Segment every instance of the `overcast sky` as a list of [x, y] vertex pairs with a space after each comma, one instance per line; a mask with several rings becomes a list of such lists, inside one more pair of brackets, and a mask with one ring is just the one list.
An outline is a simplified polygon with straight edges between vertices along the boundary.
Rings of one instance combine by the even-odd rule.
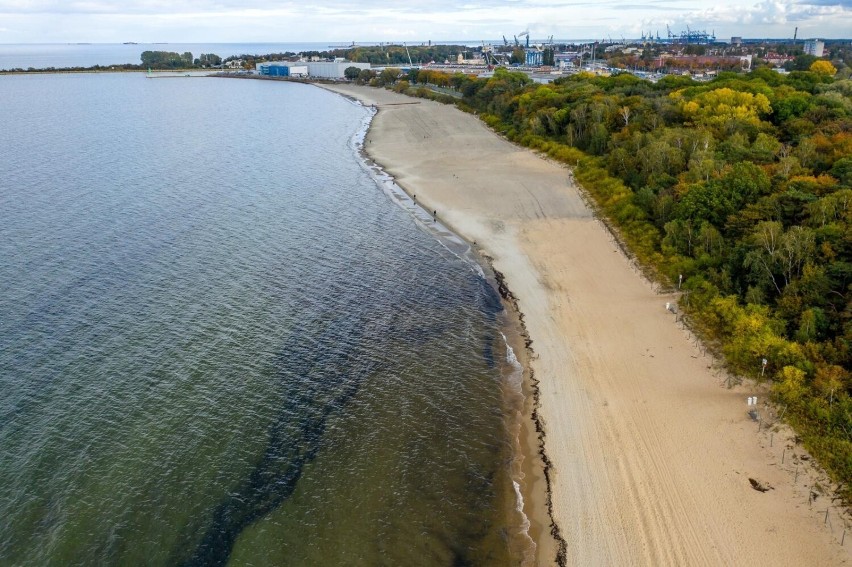
[[534, 40], [553, 36], [564, 39], [639, 37], [646, 30], [665, 37], [667, 23], [675, 33], [689, 28], [707, 31], [726, 41], [730, 36], [790, 38], [798, 26], [798, 38], [852, 38], [852, 0], [782, 0], [753, 2], [749, 0], [638, 0], [637, 4], [624, 0], [487, 0], [422, 0], [410, 3], [403, 0], [324, 0], [320, 2], [264, 0], [0, 0], [0, 43], [128, 42], [282, 42], [331, 41], [335, 42], [485, 40], [515, 35], [528, 28]]

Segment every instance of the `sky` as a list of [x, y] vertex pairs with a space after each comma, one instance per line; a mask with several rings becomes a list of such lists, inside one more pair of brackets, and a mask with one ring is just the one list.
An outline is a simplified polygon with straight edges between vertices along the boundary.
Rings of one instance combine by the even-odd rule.
[[706, 31], [727, 42], [731, 36], [791, 38], [798, 26], [798, 38], [852, 38], [852, 0], [691, 0], [490, 0], [486, 2], [475, 0], [324, 0], [320, 2], [262, 0], [0, 0], [0, 43], [135, 42], [213, 43], [218, 42], [374, 42], [473, 41], [509, 38], [529, 29], [531, 39], [600, 39], [637, 38], [648, 32], [665, 37], [667, 24], [675, 34], [689, 29]]

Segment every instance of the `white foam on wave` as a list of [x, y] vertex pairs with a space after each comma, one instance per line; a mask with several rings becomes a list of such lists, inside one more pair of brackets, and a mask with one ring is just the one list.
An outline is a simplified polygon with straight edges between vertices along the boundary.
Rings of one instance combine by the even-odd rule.
[[[530, 521], [525, 512], [525, 504], [521, 489], [520, 482], [525, 477], [520, 468], [520, 463], [524, 457], [519, 453], [514, 456], [513, 466], [511, 468], [512, 480], [516, 501], [516, 509], [520, 516], [519, 536], [527, 540], [527, 547], [524, 556], [523, 565], [530, 565], [534, 564], [536, 544], [529, 533]], [[523, 367], [519, 361], [505, 334], [501, 332], [506, 350], [506, 363], [511, 369], [506, 378], [506, 384], [508, 388], [508, 396], [514, 399], [514, 404], [518, 409], [518, 415], [521, 415], [524, 400], [523, 387]], [[516, 450], [519, 450], [520, 439], [516, 439]], [[520, 430], [518, 424], [516, 429], [512, 428], [518, 435]]]
[[507, 382], [512, 386], [513, 392], [523, 397], [522, 385], [523, 383], [523, 367], [517, 358], [513, 349], [510, 345], [508, 340], [505, 334], [501, 332], [502, 337], [506, 348], [506, 362], [514, 369], [507, 378]]
[[514, 480], [511, 480], [515, 491], [516, 497], [516, 507], [517, 511], [521, 513], [523, 517], [523, 527], [524, 531], [528, 532], [530, 526], [530, 522], [524, 513], [524, 501], [520, 486], [520, 484]]
[[[507, 361], [509, 364], [518, 368], [522, 368], [520, 363], [517, 358], [511, 346], [507, 343]], [[501, 333], [505, 342], [507, 340], [505, 334]]]

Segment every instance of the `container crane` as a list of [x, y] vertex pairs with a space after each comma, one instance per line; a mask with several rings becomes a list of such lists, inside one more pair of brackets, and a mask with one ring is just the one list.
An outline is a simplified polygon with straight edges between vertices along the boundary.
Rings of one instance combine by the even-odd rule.
[[413, 64], [411, 59], [409, 51], [405, 42], [403, 42], [404, 48], [405, 46], [406, 53], [408, 57], [409, 63], [410, 68], [413, 68]]
[[493, 52], [494, 48], [490, 45], [487, 45], [483, 39], [482, 41], [482, 52], [486, 63], [489, 67], [496, 66], [498, 63], [496, 58]]

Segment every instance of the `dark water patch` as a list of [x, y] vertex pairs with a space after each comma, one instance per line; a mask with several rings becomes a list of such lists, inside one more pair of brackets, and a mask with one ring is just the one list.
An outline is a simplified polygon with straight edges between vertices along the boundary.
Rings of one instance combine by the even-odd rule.
[[[294, 490], [305, 464], [313, 459], [320, 448], [330, 414], [345, 410], [345, 405], [356, 393], [364, 379], [375, 371], [381, 362], [358, 357], [353, 346], [361, 346], [369, 322], [356, 318], [334, 319], [334, 313], [328, 313], [330, 321], [320, 325], [323, 329], [318, 336], [315, 331], [317, 321], [295, 328], [290, 344], [285, 344], [277, 363], [278, 380], [286, 391], [284, 408], [269, 429], [267, 447], [261, 459], [242, 486], [232, 491], [214, 510], [212, 522], [193, 556], [184, 565], [226, 565], [235, 540], [244, 528], [278, 507]], [[360, 360], [355, 367], [352, 363], [353, 359]]]

